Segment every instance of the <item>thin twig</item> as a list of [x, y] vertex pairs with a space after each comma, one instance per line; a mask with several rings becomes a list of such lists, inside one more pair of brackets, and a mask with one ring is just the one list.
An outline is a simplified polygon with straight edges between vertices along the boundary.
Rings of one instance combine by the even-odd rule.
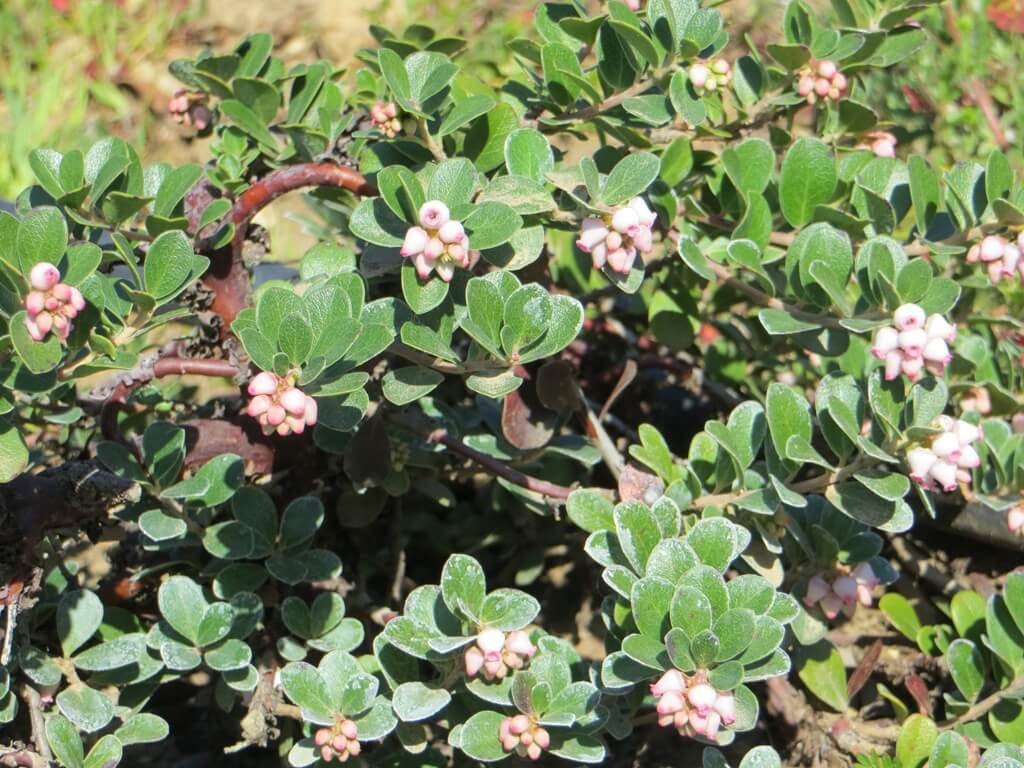
[[493, 457], [483, 453], [467, 445], [459, 439], [448, 434], [446, 430], [404, 413], [392, 411], [386, 414], [385, 418], [400, 427], [418, 435], [429, 442], [438, 442], [453, 452], [474, 462], [498, 476], [529, 491], [554, 499], [565, 500], [574, 489], [529, 476]]
[[1005, 688], [995, 692], [972, 706], [959, 716], [937, 723], [939, 728], [945, 730], [955, 728], [957, 725], [975, 720], [986, 714], [1004, 698], [1018, 698], [1024, 691], [1024, 674], [1017, 677]]
[[45, 727], [40, 694], [31, 686], [26, 684], [21, 687], [22, 697], [26, 703], [29, 713], [30, 723], [33, 742], [36, 750], [45, 760], [50, 761], [52, 756], [45, 734]]

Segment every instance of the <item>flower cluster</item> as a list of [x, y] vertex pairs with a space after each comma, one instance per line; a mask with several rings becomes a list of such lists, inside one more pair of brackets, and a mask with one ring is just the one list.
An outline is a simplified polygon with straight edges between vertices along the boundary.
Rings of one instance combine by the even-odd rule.
[[853, 615], [857, 602], [866, 607], [870, 607], [873, 603], [872, 591], [880, 582], [869, 563], [861, 562], [852, 571], [840, 570], [829, 573], [821, 573], [811, 578], [802, 601], [806, 607], [820, 606], [825, 616], [830, 620], [835, 619], [841, 611], [848, 617]]
[[897, 138], [891, 132], [882, 130], [876, 130], [866, 134], [863, 141], [856, 147], [859, 149], [865, 149], [869, 150], [877, 157], [894, 158], [896, 155]]
[[938, 487], [947, 493], [956, 490], [958, 482], [969, 483], [971, 479], [970, 470], [980, 465], [980, 457], [972, 444], [982, 436], [980, 428], [968, 422], [943, 415], [936, 419], [941, 432], [932, 437], [928, 446], [919, 446], [908, 450], [907, 457], [911, 479], [929, 491]]
[[527, 633], [521, 630], [511, 632], [507, 634], [497, 629], [484, 629], [477, 636], [475, 642], [466, 652], [464, 658], [465, 675], [470, 678], [480, 675], [487, 681], [502, 680], [507, 674], [509, 669], [516, 670], [523, 668], [525, 664], [537, 651], [536, 646], [531, 642]]
[[903, 304], [895, 311], [893, 319], [894, 326], [881, 327], [876, 333], [871, 351], [876, 358], [885, 362], [885, 380], [893, 380], [903, 373], [913, 382], [918, 379], [925, 368], [936, 375], [942, 375], [946, 366], [953, 360], [948, 344], [956, 339], [956, 328], [938, 313], [928, 317], [922, 308], [915, 304]]
[[402, 129], [402, 124], [397, 116], [398, 112], [395, 104], [391, 102], [377, 102], [370, 109], [370, 115], [373, 126], [387, 137], [392, 138], [396, 137]]
[[637, 197], [604, 218], [590, 217], [583, 221], [580, 234], [576, 244], [581, 251], [590, 254], [595, 269], [601, 269], [607, 263], [613, 271], [625, 274], [630, 272], [638, 253], [649, 253], [653, 247], [652, 228], [657, 217], [642, 198]]
[[340, 762], [346, 762], [349, 758], [358, 756], [361, 751], [361, 746], [358, 740], [358, 730], [354, 721], [347, 719], [342, 719], [332, 728], [323, 727], [317, 730], [314, 736], [314, 742], [319, 749], [322, 760], [328, 762], [335, 758]]
[[29, 279], [31, 291], [26, 295], [24, 304], [26, 313], [25, 323], [32, 339], [38, 342], [43, 341], [51, 331], [63, 342], [67, 339], [72, 327], [71, 322], [85, 306], [85, 300], [79, 289], [60, 282], [60, 273], [54, 265], [46, 262], [39, 262], [31, 269]]
[[799, 72], [798, 92], [801, 97], [805, 98], [808, 104], [814, 105], [819, 99], [837, 101], [846, 93], [849, 84], [846, 76], [839, 72], [837, 64], [829, 60], [821, 60], [816, 64], [809, 63]]
[[688, 77], [696, 92], [701, 95], [728, 87], [732, 80], [732, 72], [730, 63], [723, 59], [717, 59], [705, 63], [699, 62], [690, 67]]
[[470, 250], [469, 240], [461, 222], [451, 219], [448, 207], [441, 201], [428, 201], [419, 209], [419, 225], [408, 229], [400, 252], [402, 257], [412, 259], [420, 279], [427, 279], [434, 269], [446, 283], [452, 279], [456, 267], [471, 269], [479, 258], [479, 254]]
[[168, 103], [167, 110], [172, 119], [177, 123], [189, 127], [193, 127], [199, 132], [206, 130], [212, 123], [212, 114], [206, 102], [206, 95], [202, 93], [178, 90]]
[[503, 748], [508, 752], [514, 751], [521, 757], [527, 757], [531, 760], [536, 761], [541, 757], [542, 751], [550, 746], [550, 736], [546, 729], [538, 725], [535, 721], [523, 714], [507, 717], [501, 722], [499, 734]]
[[265, 434], [277, 433], [283, 437], [292, 433], [300, 434], [309, 426], [315, 425], [317, 420], [317, 404], [315, 400], [301, 391], [295, 384], [295, 377], [291, 375], [282, 377], [270, 372], [261, 372], [250, 381], [247, 391], [252, 397], [245, 412], [259, 421]]
[[1017, 276], [1024, 282], [1024, 262], [1021, 258], [1021, 252], [1024, 247], [1024, 231], [1018, 237], [1016, 243], [1009, 242], [1005, 238], [995, 235], [987, 236], [979, 243], [971, 247], [968, 251], [966, 259], [968, 263], [974, 263], [981, 262], [985, 263], [990, 280], [994, 284], [1000, 282], [1003, 278]]
[[699, 737], [714, 741], [722, 725], [731, 725], [736, 721], [734, 694], [718, 691], [708, 683], [706, 672], [698, 671], [695, 675], [688, 677], [675, 669], [666, 672], [650, 689], [657, 702], [658, 725], [675, 727], [682, 736]]

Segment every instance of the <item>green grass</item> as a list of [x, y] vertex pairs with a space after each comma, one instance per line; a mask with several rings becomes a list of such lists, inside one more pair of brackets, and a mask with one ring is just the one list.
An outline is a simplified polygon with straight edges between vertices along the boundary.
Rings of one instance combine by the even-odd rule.
[[68, 0], [68, 10], [62, 13], [46, 0], [5, 0], [0, 3], [0, 29], [8, 30], [0, 39], [0, 197], [11, 198], [33, 180], [26, 155], [37, 146], [59, 146], [63, 151], [86, 147], [99, 137], [113, 132], [130, 141], [143, 143], [153, 117], [132, 91], [133, 67], [140, 62], [159, 62], [160, 71], [165, 65], [166, 43], [171, 34], [196, 13], [196, 0], [171, 0], [157, 3], [144, 0]]

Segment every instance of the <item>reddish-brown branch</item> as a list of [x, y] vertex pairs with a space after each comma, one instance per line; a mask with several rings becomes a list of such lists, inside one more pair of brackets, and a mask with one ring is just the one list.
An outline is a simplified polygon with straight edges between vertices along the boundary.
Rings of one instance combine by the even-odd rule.
[[176, 357], [165, 357], [157, 360], [153, 367], [153, 378], [160, 378], [176, 375], [194, 375], [212, 377], [232, 378], [239, 373], [239, 369], [233, 364], [225, 360], [209, 359], [196, 359]]
[[[255, 182], [238, 197], [226, 219], [235, 226], [235, 234], [229, 247], [210, 252], [213, 245], [208, 237], [200, 241], [199, 251], [209, 252], [211, 264], [203, 278], [204, 285], [216, 294], [210, 308], [223, 320], [223, 334], [228, 334], [230, 324], [241, 310], [249, 304], [249, 278], [242, 260], [242, 249], [248, 228], [254, 216], [261, 210], [283, 194], [302, 188], [324, 186], [348, 189], [360, 195], [375, 195], [376, 190], [359, 171], [333, 163], [321, 162], [290, 166], [272, 172]], [[197, 194], [196, 201], [201, 202], [203, 197]]]
[[438, 442], [453, 452], [471, 460], [495, 475], [525, 489], [550, 498], [562, 500], [566, 499], [573, 489], [529, 476], [501, 461], [469, 446], [457, 438], [449, 435], [445, 429], [436, 427], [404, 414], [393, 412], [388, 414], [387, 418], [397, 425], [431, 442]]

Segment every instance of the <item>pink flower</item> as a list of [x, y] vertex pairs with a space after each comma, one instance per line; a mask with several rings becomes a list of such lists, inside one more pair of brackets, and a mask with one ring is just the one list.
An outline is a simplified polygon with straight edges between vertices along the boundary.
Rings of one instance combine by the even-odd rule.
[[980, 466], [980, 457], [972, 444], [980, 438], [982, 431], [975, 425], [946, 416], [940, 416], [936, 421], [941, 431], [926, 444], [912, 448], [906, 454], [911, 479], [927, 490], [932, 490], [937, 486], [947, 493], [955, 490], [958, 483], [970, 483], [970, 470]]
[[419, 221], [421, 226], [426, 229], [436, 230], [450, 220], [450, 213], [448, 207], [442, 202], [434, 200], [424, 203], [419, 210]]
[[1008, 515], [1008, 526], [1012, 533], [1021, 533], [1024, 529], [1024, 504], [1018, 504], [1009, 510]]
[[499, 736], [503, 749], [507, 752], [514, 752], [521, 757], [527, 757], [535, 762], [541, 757], [543, 751], [550, 746], [550, 735], [545, 729], [537, 724], [534, 719], [522, 714], [504, 718], [499, 727]]
[[885, 361], [884, 377], [888, 381], [905, 374], [911, 381], [916, 380], [925, 368], [935, 375], [942, 375], [947, 365], [952, 362], [952, 354], [947, 344], [956, 338], [956, 328], [940, 315], [927, 316], [922, 308], [914, 304], [905, 304], [898, 308], [893, 317], [894, 327], [888, 326], [880, 328], [876, 331], [871, 352], [873, 356]]
[[688, 75], [690, 81], [698, 91], [703, 88], [708, 79], [710, 72], [708, 68], [703, 64], [697, 63], [690, 68]]
[[318, 408], [314, 399], [306, 395], [294, 385], [295, 378], [292, 374], [282, 377], [270, 372], [260, 372], [250, 382], [246, 390], [252, 397], [246, 408], [246, 413], [255, 418], [261, 425], [264, 434], [276, 433], [285, 436], [293, 433], [301, 434], [307, 426], [316, 425]]
[[55, 287], [60, 282], [60, 274], [57, 268], [53, 264], [46, 262], [39, 262], [32, 267], [29, 279], [30, 283], [35, 290], [43, 292], [47, 291]]
[[321, 757], [326, 763], [336, 759], [340, 762], [345, 762], [361, 753], [361, 745], [358, 739], [358, 730], [356, 725], [351, 719], [339, 719], [333, 727], [321, 727], [314, 734], [314, 743], [318, 748]]
[[901, 305], [895, 312], [893, 318], [896, 328], [900, 331], [907, 331], [923, 327], [926, 321], [926, 314], [922, 308], [915, 304], [909, 303]]
[[812, 105], [820, 99], [837, 100], [844, 95], [848, 85], [847, 78], [839, 72], [837, 64], [830, 60], [822, 60], [816, 63], [809, 62], [800, 70], [797, 89], [799, 95]]
[[584, 220], [576, 244], [581, 251], [591, 255], [594, 269], [602, 269], [606, 264], [614, 271], [625, 274], [631, 270], [639, 253], [649, 253], [653, 248], [652, 230], [656, 217], [642, 198], [635, 198], [626, 206], [617, 208], [611, 215], [604, 218], [590, 217]]
[[25, 295], [24, 306], [26, 314], [25, 325], [32, 339], [41, 343], [52, 332], [61, 341], [65, 341], [70, 334], [72, 327], [71, 321], [85, 308], [85, 300], [78, 288], [60, 282], [60, 274], [55, 266], [46, 262], [39, 262], [30, 270], [29, 281], [32, 289]]

